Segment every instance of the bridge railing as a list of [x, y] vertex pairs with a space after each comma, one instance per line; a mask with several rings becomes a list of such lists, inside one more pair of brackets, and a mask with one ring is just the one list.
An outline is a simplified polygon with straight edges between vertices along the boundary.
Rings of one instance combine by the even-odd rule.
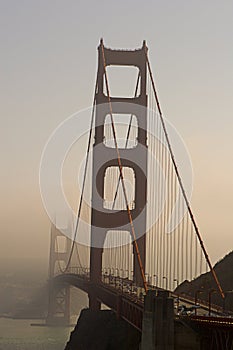
[[[135, 284], [133, 280], [128, 277], [123, 277], [111, 271], [103, 268], [102, 273], [101, 281], [104, 286], [113, 290], [128, 297], [136, 303], [143, 303], [144, 299], [145, 293], [143, 288]], [[198, 305], [203, 310], [209, 311], [210, 307], [209, 303], [204, 300], [196, 300], [192, 296], [184, 294], [178, 294], [171, 292], [171, 296], [176, 299], [176, 303], [177, 315], [179, 306], [183, 303], [190, 305]], [[65, 274], [73, 274], [77, 275], [81, 278], [86, 280], [90, 280], [90, 269], [87, 267], [83, 267], [71, 266], [66, 270]], [[218, 305], [211, 303], [211, 313], [219, 315], [223, 315], [223, 308]], [[149, 283], [148, 288], [158, 291], [162, 289]]]
[[223, 311], [223, 309], [221, 306], [211, 303], [211, 305], [208, 302], [202, 299], [203, 300], [197, 300], [193, 297], [184, 293], [180, 294], [173, 293], [174, 296], [179, 299], [179, 301], [187, 303], [191, 305], [199, 305], [200, 307], [201, 308], [207, 311], [209, 311], [210, 307], [211, 306], [211, 312], [219, 314], [220, 312], [220, 315]]
[[79, 276], [85, 278], [89, 279], [90, 277], [90, 269], [86, 267], [79, 267], [75, 266], [71, 266], [63, 273], [66, 274], [74, 274]]

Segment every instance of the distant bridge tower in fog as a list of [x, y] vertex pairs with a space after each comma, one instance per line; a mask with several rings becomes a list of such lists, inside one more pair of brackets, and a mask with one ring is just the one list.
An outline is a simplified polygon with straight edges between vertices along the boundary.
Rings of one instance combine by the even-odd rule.
[[47, 324], [52, 325], [70, 325], [70, 285], [62, 283], [54, 283], [54, 278], [59, 270], [67, 264], [69, 257], [71, 246], [71, 240], [66, 237], [53, 223], [51, 229], [50, 253], [49, 266], [49, 286], [48, 284], [49, 292], [48, 315], [46, 321]]

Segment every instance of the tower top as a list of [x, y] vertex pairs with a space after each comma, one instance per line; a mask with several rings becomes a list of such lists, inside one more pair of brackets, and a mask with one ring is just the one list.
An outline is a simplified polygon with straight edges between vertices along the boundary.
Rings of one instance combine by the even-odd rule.
[[[147, 50], [148, 50], [147, 46], [146, 45], [146, 40], [143, 40], [141, 49], [142, 49]], [[100, 46], [99, 44], [100, 48], [102, 45], [105, 49], [106, 47], [104, 46], [104, 42], [103, 38], [100, 38]], [[121, 51], [134, 51], [141, 50], [139, 49], [131, 50], [121, 49]], [[112, 48], [111, 50], [113, 50]]]

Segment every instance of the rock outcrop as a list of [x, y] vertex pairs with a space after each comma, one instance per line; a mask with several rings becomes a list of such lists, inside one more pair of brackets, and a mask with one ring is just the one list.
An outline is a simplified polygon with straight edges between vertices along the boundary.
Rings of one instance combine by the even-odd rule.
[[123, 320], [118, 320], [114, 312], [110, 310], [92, 311], [88, 309], [83, 309], [81, 313], [76, 326], [74, 330], [71, 334], [70, 338], [64, 350], [138, 350], [140, 341], [140, 332], [139, 332]]

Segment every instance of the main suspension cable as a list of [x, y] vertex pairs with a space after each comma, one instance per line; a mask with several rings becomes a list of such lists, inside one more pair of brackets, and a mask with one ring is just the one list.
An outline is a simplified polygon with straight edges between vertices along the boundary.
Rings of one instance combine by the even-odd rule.
[[[127, 148], [129, 140], [130, 133], [132, 125], [133, 118], [133, 114], [131, 114], [128, 128], [127, 133], [125, 145], [125, 148]], [[114, 197], [112, 208], [112, 210], [114, 209], [117, 197], [119, 187], [120, 183], [120, 176], [119, 176], [117, 185]], [[137, 95], [138, 89], [140, 78], [140, 72], [139, 70], [136, 84], [134, 97], [138, 96]]]
[[146, 48], [145, 49], [145, 54], [148, 68], [151, 80], [154, 95], [159, 113], [159, 115], [164, 133], [168, 148], [172, 161], [177, 178], [183, 197], [185, 201], [190, 218], [193, 225], [200, 244], [208, 265], [213, 276], [219, 291], [222, 298], [225, 298], [225, 296], [222, 288], [215, 271], [212, 265], [207, 252], [204, 245], [202, 238], [195, 220], [190, 204], [184, 188], [180, 174], [176, 163], [174, 154], [171, 145], [163, 116], [159, 101], [158, 96], [155, 85], [149, 60]]
[[[92, 110], [91, 120], [89, 134], [88, 143], [87, 148], [85, 165], [83, 179], [82, 187], [77, 214], [77, 217], [75, 225], [74, 234], [72, 241], [72, 244], [68, 260], [65, 269], [61, 272], [65, 273], [68, 270], [71, 260], [74, 249], [76, 242], [77, 233], [79, 225], [81, 212], [84, 194], [85, 185], [86, 181], [88, 166], [89, 157], [91, 144], [92, 133], [94, 121], [94, 117], [96, 101], [97, 85], [97, 78], [96, 80], [95, 89]], [[80, 262], [81, 265], [81, 261], [80, 258], [78, 254], [78, 249], [77, 252], [78, 258]]]

